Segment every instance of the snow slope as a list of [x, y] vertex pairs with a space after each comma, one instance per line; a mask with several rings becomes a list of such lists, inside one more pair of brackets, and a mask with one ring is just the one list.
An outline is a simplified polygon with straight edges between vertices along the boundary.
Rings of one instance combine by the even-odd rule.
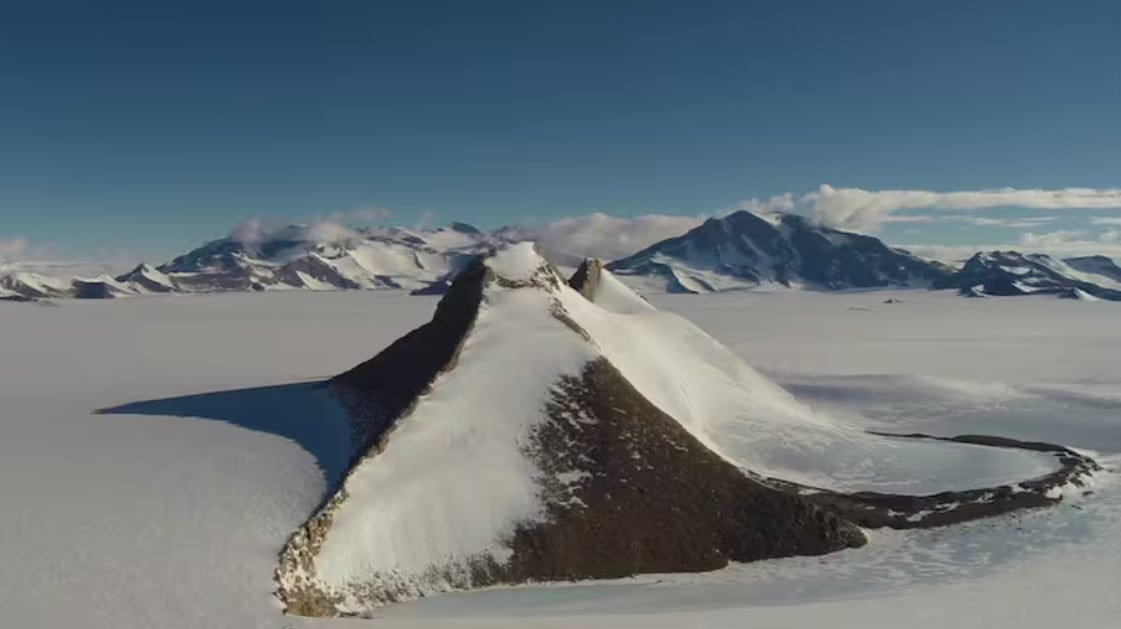
[[1001, 484], [1042, 475], [1054, 468], [1054, 461], [1038, 454], [965, 445], [891, 439], [867, 434], [861, 427], [847, 425], [804, 404], [743, 361], [689, 321], [642, 303], [630, 290], [605, 270], [595, 304], [581, 299], [564, 299], [564, 305], [574, 320], [586, 329], [612, 363], [649, 399], [688, 428], [700, 440], [741, 467], [761, 475], [832, 490], [924, 494]]
[[[829, 557], [764, 562], [683, 578], [649, 577], [613, 584], [499, 590], [436, 598], [389, 608], [373, 621], [319, 620], [281, 616], [271, 595], [276, 556], [288, 535], [314, 508], [325, 490], [324, 472], [338, 474], [347, 445], [346, 430], [332, 402], [304, 386], [361, 361], [428, 316], [435, 300], [389, 293], [347, 292], [316, 294], [289, 292], [69, 303], [47, 309], [0, 303], [0, 495], [7, 506], [0, 516], [0, 616], [6, 626], [108, 628], [229, 626], [242, 628], [437, 627], [805, 627], [825, 624], [870, 627], [997, 627], [1112, 626], [1121, 611], [1114, 578], [1121, 572], [1121, 490], [1108, 482], [1082, 504], [943, 530], [894, 532], [873, 536], [871, 546]], [[938, 293], [886, 293], [850, 295], [798, 293], [652, 297], [656, 306], [684, 315], [814, 407], [853, 424], [948, 434], [976, 431], [1065, 443], [1102, 452], [1108, 462], [1121, 453], [1121, 382], [1113, 369], [1121, 344], [1110, 309], [1064, 300], [964, 300]], [[902, 297], [903, 304], [880, 305], [887, 296]]]
[[[385, 448], [358, 465], [342, 487], [348, 498], [334, 514], [330, 530], [315, 561], [316, 576], [329, 588], [346, 589], [351, 583], [367, 583], [372, 575], [393, 575], [383, 587], [412, 589], [416, 595], [450, 587], [442, 571], [468, 573], [480, 554], [502, 562], [511, 552], [500, 542], [513, 536], [515, 525], [544, 516], [538, 470], [523, 450], [534, 425], [546, 420], [545, 404], [550, 387], [565, 375], [575, 376], [596, 354], [593, 347], [551, 314], [552, 294], [540, 289], [507, 289], [491, 285], [454, 369], [439, 377], [413, 411], [396, 426]], [[528, 242], [508, 248], [489, 262], [498, 277], [527, 282], [542, 263]]]

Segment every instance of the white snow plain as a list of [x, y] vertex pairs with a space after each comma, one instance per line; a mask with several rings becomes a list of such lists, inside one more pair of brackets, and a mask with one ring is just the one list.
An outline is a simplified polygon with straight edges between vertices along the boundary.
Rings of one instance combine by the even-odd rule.
[[[1110, 627], [1121, 614], [1116, 578], [1121, 572], [1121, 489], [1111, 473], [1100, 478], [1094, 495], [1050, 509], [935, 530], [872, 532], [870, 546], [829, 556], [760, 562], [706, 574], [649, 576], [605, 583], [500, 589], [442, 596], [387, 607], [372, 621], [285, 617], [272, 595], [277, 552], [323, 497], [325, 475], [338, 476], [348, 448], [345, 426], [333, 402], [314, 383], [357, 364], [430, 316], [436, 300], [381, 292], [283, 293], [148, 297], [104, 302], [66, 301], [55, 307], [0, 302], [0, 501], [0, 624], [15, 627], [484, 627], [800, 627], [821, 625], [875, 627]], [[1121, 454], [1121, 378], [1116, 369], [1121, 340], [1113, 305], [1030, 297], [974, 301], [922, 290], [835, 294], [799, 293], [652, 296], [658, 307], [682, 314], [810, 406], [860, 427], [947, 435], [978, 433], [1057, 442], [1097, 452], [1103, 462], [1116, 464]]]

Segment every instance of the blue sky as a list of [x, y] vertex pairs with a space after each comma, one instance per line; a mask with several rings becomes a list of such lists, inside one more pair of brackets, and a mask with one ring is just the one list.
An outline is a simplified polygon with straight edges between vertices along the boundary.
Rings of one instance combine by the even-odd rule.
[[[396, 223], [463, 220], [489, 226], [601, 212], [624, 216], [653, 213], [710, 214], [756, 199], [791, 193], [795, 201], [826, 183], [838, 189], [972, 191], [996, 188], [1112, 190], [1121, 187], [1121, 5], [1115, 0], [973, 2], [569, 0], [565, 2], [380, 0], [315, 2], [104, 2], [41, 0], [0, 6], [0, 240], [17, 238], [85, 256], [120, 250], [167, 257], [254, 216], [293, 221], [356, 208], [389, 207]], [[1026, 233], [1069, 232], [1084, 240], [1111, 228], [1095, 219], [1121, 216], [1118, 210], [983, 208], [963, 212], [932, 208], [940, 215], [1051, 218], [1030, 229], [952, 219], [902, 221], [897, 217], [926, 216], [926, 208], [904, 208], [872, 227], [891, 242], [952, 245], [1015, 242]]]

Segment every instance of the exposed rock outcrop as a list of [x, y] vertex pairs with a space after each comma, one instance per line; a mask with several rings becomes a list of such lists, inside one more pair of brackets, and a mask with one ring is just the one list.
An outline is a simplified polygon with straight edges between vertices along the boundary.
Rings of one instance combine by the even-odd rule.
[[[731, 562], [828, 553], [866, 543], [860, 527], [935, 526], [1053, 503], [1056, 489], [1078, 482], [1097, 468], [1093, 461], [1064, 448], [985, 437], [959, 437], [955, 442], [1047, 453], [1060, 463], [1055, 473], [1013, 485], [917, 497], [831, 490], [765, 474], [750, 464], [774, 465], [772, 456], [737, 458], [715, 446], [705, 426], [721, 418], [674, 416], [674, 400], [659, 396], [658, 382], [673, 382], [683, 350], [732, 391], [744, 436], [792, 448], [777, 468], [810, 461], [814, 452], [838, 450], [839, 461], [865, 462], [883, 447], [897, 456], [908, 449], [888, 442], [899, 437], [867, 434], [828, 424], [733, 358], [688, 323], [670, 321], [619, 283], [598, 261], [586, 261], [568, 282], [527, 243], [474, 259], [451, 284], [431, 320], [330, 382], [351, 419], [351, 466], [323, 504], [289, 540], [278, 561], [277, 594], [289, 613], [314, 616], [363, 615], [386, 603], [449, 590], [500, 584], [623, 577], [642, 573], [714, 570]], [[618, 354], [628, 335], [665, 348], [672, 361]]]
[[402, 337], [371, 359], [333, 378], [331, 383], [347, 407], [351, 419], [352, 455], [364, 453], [379, 440], [393, 422], [408, 414], [408, 410], [431, 385], [438, 374], [454, 367], [455, 360], [477, 315], [485, 287], [495, 277], [481, 256], [471, 263], [455, 280], [438, 304], [432, 320]]
[[[352, 418], [353, 466], [332, 496], [286, 545], [278, 571], [279, 595], [290, 613], [310, 615], [356, 615], [374, 606], [432, 591], [500, 583], [618, 577], [646, 572], [711, 570], [738, 561], [795, 555], [817, 555], [865, 543], [859, 529], [792, 492], [781, 491], [747, 475], [702, 444], [682, 426], [644, 398], [604, 356], [594, 357], [594, 341], [568, 314], [556, 294], [567, 288], [548, 264], [526, 273], [495, 272], [487, 258], [479, 258], [457, 277], [430, 322], [412, 331], [370, 360], [331, 380]], [[483, 304], [513, 290], [545, 294], [546, 316], [564, 325], [576, 345], [586, 346], [591, 357], [577, 373], [557, 376], [540, 394], [542, 418], [528, 424], [522, 439], [508, 445], [531, 463], [540, 509], [537, 516], [513, 522], [509, 533], [496, 539], [506, 549], [504, 558], [481, 552], [413, 574], [379, 571], [331, 583], [320, 574], [321, 557], [338, 515], [352, 499], [349, 488], [356, 469], [376, 463], [381, 451], [393, 447], [397, 426], [416, 420], [410, 415], [443, 373], [452, 372]], [[584, 289], [593, 291], [599, 263], [584, 265]], [[510, 387], [520, 386], [514, 373], [509, 375]], [[524, 351], [550, 351], [528, 344]]]

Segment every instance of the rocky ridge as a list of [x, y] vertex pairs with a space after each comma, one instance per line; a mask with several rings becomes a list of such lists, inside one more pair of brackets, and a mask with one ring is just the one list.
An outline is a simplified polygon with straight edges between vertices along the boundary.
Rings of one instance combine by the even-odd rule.
[[[598, 306], [643, 311], [653, 308], [619, 285], [598, 261], [586, 261], [568, 282], [524, 244], [473, 260], [454, 281], [430, 321], [330, 383], [351, 417], [352, 466], [318, 511], [292, 536], [280, 557], [276, 591], [289, 613], [314, 616], [365, 615], [381, 604], [442, 591], [512, 583], [622, 577], [641, 573], [713, 570], [737, 561], [826, 553], [865, 543], [857, 525], [903, 527], [940, 525], [1054, 502], [1054, 488], [1078, 482], [1097, 468], [1091, 461], [1061, 448], [1054, 450], [1063, 463], [1055, 474], [1028, 481], [1017, 490], [989, 488], [930, 497], [876, 495], [827, 490], [757, 473], [713, 449], [695, 430], [647, 398], [600, 347], [596, 331], [582, 324]], [[481, 508], [488, 526], [474, 543], [454, 554], [426, 554], [431, 546], [448, 543], [439, 527], [447, 520], [467, 531]], [[452, 506], [421, 504], [439, 497], [415, 493], [399, 483], [422, 488], [428, 482], [456, 484], [471, 473], [482, 474], [476, 487], [455, 493]], [[409, 458], [412, 447], [427, 457], [463, 457], [446, 471], [427, 467], [398, 478], [392, 455]], [[534, 364], [561, 365], [537, 381], [499, 369], [504, 350], [528, 373]], [[528, 482], [532, 508], [508, 508], [527, 496], [502, 492], [504, 484]], [[522, 478], [488, 477], [489, 468], [508, 458]], [[475, 390], [480, 378], [488, 384], [478, 399], [440, 397], [448, 391]], [[529, 405], [510, 411], [516, 401], [502, 399], [514, 390], [531, 391]], [[401, 513], [387, 513], [393, 504], [408, 504]], [[962, 497], [986, 507], [962, 506]], [[1000, 447], [1031, 447], [1003, 441]], [[440, 522], [423, 521], [438, 512]], [[443, 454], [446, 443], [460, 444]], [[427, 530], [419, 542], [412, 535]]]

